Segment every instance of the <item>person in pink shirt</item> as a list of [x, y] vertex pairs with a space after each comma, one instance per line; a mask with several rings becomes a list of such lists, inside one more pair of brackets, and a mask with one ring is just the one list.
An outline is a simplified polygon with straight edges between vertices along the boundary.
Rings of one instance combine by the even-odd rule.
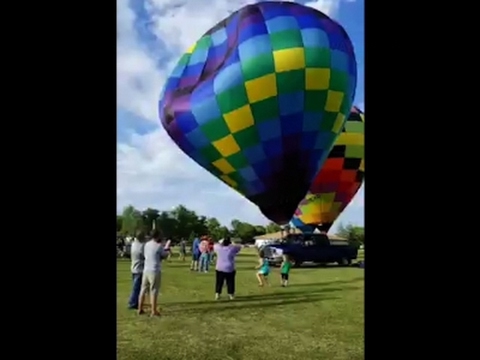
[[199, 265], [199, 272], [202, 272], [207, 273], [209, 268], [209, 244], [207, 238], [203, 236], [200, 243], [199, 248], [200, 252]]

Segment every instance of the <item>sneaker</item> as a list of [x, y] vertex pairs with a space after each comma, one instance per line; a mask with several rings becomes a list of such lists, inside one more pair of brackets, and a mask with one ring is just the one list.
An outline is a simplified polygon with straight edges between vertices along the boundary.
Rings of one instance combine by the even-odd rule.
[[229, 300], [234, 300], [234, 295], [229, 295]]
[[219, 293], [215, 294], [215, 300], [219, 300], [220, 299], [220, 295], [218, 294]]

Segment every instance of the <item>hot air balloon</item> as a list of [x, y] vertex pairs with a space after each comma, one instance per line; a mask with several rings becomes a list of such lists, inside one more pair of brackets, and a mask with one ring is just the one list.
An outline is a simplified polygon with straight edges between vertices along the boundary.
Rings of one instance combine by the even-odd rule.
[[360, 188], [364, 178], [364, 114], [359, 108], [353, 107], [342, 132], [336, 141], [334, 146], [323, 166], [314, 180], [309, 191], [298, 207], [290, 223], [305, 232], [309, 232], [317, 228], [327, 233], [333, 223], [351, 201]]
[[319, 11], [296, 3], [268, 1], [245, 6], [211, 28], [183, 55], [167, 80], [159, 104], [159, 113], [162, 125], [173, 140], [188, 156], [215, 176], [257, 205], [266, 217], [280, 224], [288, 223], [342, 129], [352, 105], [356, 84], [356, 64], [353, 47], [345, 30], [337, 23]]

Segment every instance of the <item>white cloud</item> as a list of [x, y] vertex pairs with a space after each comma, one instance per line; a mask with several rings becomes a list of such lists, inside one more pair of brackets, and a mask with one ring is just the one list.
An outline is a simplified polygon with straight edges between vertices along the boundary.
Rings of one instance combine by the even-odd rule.
[[[135, 21], [139, 20], [129, 6], [129, 0], [117, 0], [117, 106], [157, 125], [157, 129], [145, 135], [131, 133], [129, 140], [117, 144], [117, 208], [120, 209], [130, 203], [140, 208], [153, 207], [166, 210], [181, 203], [205, 215], [214, 216], [227, 223], [234, 218], [256, 223], [266, 223], [267, 221], [255, 206], [212, 176], [192, 161], [176, 147], [160, 126], [157, 113], [157, 101], [164, 82], [176, 60], [190, 46], [209, 28], [230, 13], [247, 4], [255, 2], [250, 0], [211, 0], [207, 2], [191, 0], [145, 0], [145, 9], [150, 19], [142, 19], [153, 33], [160, 40], [155, 51], [155, 58], [145, 42], [141, 41], [135, 27]], [[326, 0], [322, 1], [310, 1], [307, 5], [334, 16], [339, 7], [340, 0]]]

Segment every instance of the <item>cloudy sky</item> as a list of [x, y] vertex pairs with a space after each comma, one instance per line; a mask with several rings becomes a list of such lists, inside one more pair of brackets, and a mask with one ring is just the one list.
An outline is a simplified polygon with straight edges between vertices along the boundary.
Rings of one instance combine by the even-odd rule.
[[[223, 224], [229, 224], [233, 218], [256, 224], [265, 224], [269, 222], [255, 206], [198, 166], [176, 147], [161, 127], [157, 113], [157, 102], [164, 81], [182, 53], [188, 48], [207, 30], [230, 13], [246, 4], [256, 2], [252, 0], [117, 0], [117, 211], [129, 204], [141, 209], [152, 207], [166, 211], [179, 204], [183, 204], [203, 215], [217, 217]], [[314, 1], [296, 0], [327, 13], [340, 22], [348, 32], [355, 46], [359, 70], [359, 78], [355, 102], [363, 110], [364, 96], [364, 52], [364, 0], [332, 0]], [[337, 222], [363, 224], [363, 188]]]

